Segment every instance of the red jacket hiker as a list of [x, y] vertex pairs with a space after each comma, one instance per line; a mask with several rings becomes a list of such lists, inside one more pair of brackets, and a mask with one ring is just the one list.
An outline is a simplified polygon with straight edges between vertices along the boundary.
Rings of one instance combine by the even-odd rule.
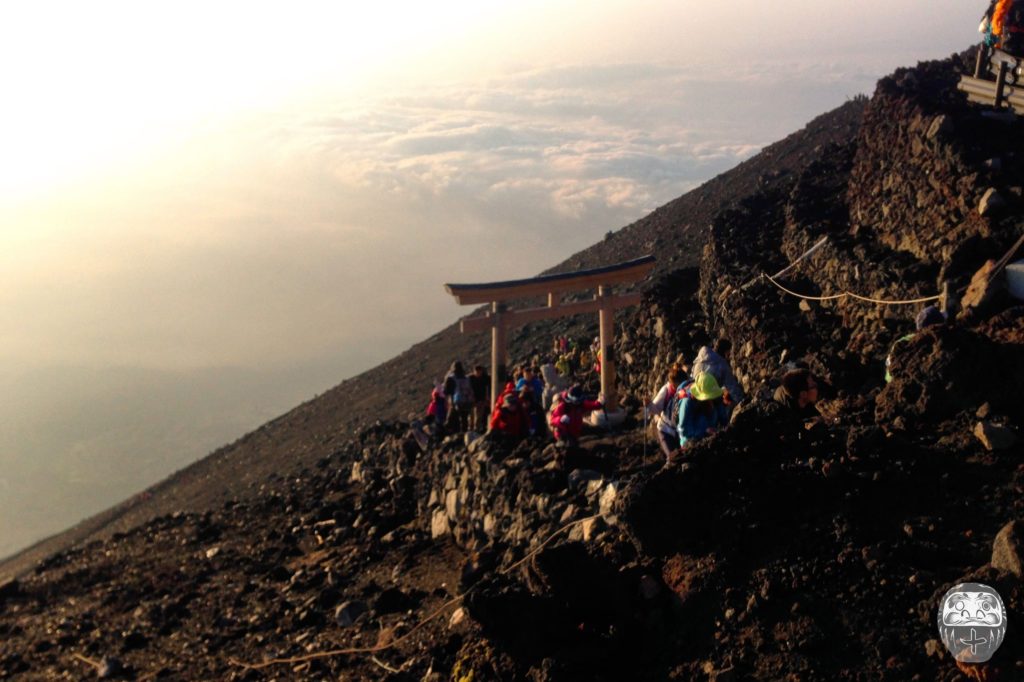
[[602, 401], [584, 400], [581, 387], [577, 385], [561, 394], [561, 399], [557, 406], [552, 410], [549, 423], [556, 440], [577, 440], [582, 433], [583, 420], [585, 415], [590, 412], [604, 407]]
[[501, 403], [495, 407], [490, 419], [489, 430], [514, 438], [523, 438], [528, 434], [529, 418], [519, 401], [514, 392], [504, 395]]

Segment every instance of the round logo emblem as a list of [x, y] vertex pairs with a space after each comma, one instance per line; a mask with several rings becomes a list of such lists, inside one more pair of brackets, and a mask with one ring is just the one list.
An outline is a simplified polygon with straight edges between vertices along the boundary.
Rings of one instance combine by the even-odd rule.
[[939, 608], [938, 625], [941, 638], [946, 647], [958, 661], [969, 663], [983, 663], [991, 658], [1002, 643], [1005, 636], [1007, 619], [1004, 604], [998, 592], [989, 586], [978, 583], [963, 583], [955, 586], [946, 593]]

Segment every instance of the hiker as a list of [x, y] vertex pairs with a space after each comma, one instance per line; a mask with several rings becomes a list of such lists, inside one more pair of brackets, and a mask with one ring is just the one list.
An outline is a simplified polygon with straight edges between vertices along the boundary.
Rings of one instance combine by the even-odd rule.
[[472, 385], [460, 361], [456, 361], [445, 378], [444, 387], [445, 393], [450, 400], [450, 412], [448, 416], [448, 424], [456, 432], [467, 431], [474, 400]]
[[446, 420], [447, 406], [447, 399], [444, 391], [444, 387], [443, 383], [437, 383], [434, 388], [431, 395], [431, 400], [426, 409], [426, 417], [425, 422], [434, 425], [434, 432], [438, 434], [442, 432]]
[[704, 346], [700, 349], [691, 369], [691, 374], [695, 377], [703, 372], [713, 375], [717, 383], [723, 390], [723, 403], [726, 407], [726, 417], [730, 416], [734, 407], [745, 399], [745, 394], [734, 374], [728, 359], [731, 353], [732, 345], [728, 339], [722, 338], [715, 342], [714, 349], [709, 346]]
[[572, 367], [569, 354], [562, 354], [556, 362], [554, 366], [558, 373], [567, 380], [572, 374]]
[[688, 377], [680, 364], [674, 364], [669, 370], [667, 380], [649, 404], [645, 408], [645, 417], [654, 417], [656, 421], [659, 444], [667, 459], [671, 457], [673, 453], [679, 449], [679, 438], [676, 426], [672, 419], [673, 407], [676, 403], [678, 392]]
[[584, 400], [583, 390], [580, 384], [576, 384], [559, 395], [559, 401], [552, 411], [549, 419], [549, 423], [554, 437], [558, 442], [575, 445], [582, 433], [584, 416], [589, 412], [599, 409], [603, 409], [604, 405], [601, 400]]
[[908, 342], [915, 337], [917, 333], [929, 327], [944, 325], [947, 319], [945, 314], [934, 305], [930, 305], [919, 312], [915, 318], [915, 327], [916, 331], [899, 338], [893, 344], [886, 358], [885, 363], [886, 370], [884, 379], [886, 383], [890, 383], [893, 378], [890, 371], [893, 353], [900, 344]]
[[542, 408], [546, 413], [551, 409], [554, 397], [564, 390], [568, 388], [570, 384], [568, 378], [558, 370], [556, 365], [546, 364], [541, 367], [541, 374], [544, 384], [541, 403]]
[[527, 436], [527, 417], [516, 395], [513, 391], [505, 394], [491, 416], [489, 424], [489, 429], [491, 433], [501, 437], [517, 441]]
[[815, 404], [818, 400], [818, 382], [809, 370], [801, 368], [788, 371], [783, 375], [781, 384], [775, 391], [774, 400], [785, 407], [793, 416], [803, 420], [821, 416]]
[[505, 385], [495, 400], [494, 407], [496, 409], [502, 405], [502, 402], [505, 396], [509, 394], [515, 394], [515, 381], [509, 380]]
[[527, 425], [528, 435], [532, 436], [544, 433], [545, 427], [545, 414], [541, 406], [540, 396], [535, 394], [529, 387], [524, 387], [519, 393], [519, 403], [527, 419]]
[[476, 365], [469, 377], [474, 398], [471, 423], [473, 431], [482, 432], [487, 428], [490, 407], [490, 385], [491, 379], [485, 368], [481, 365]]
[[711, 373], [701, 373], [696, 375], [693, 383], [688, 386], [685, 394], [679, 398], [678, 416], [676, 426], [681, 449], [714, 433], [728, 424], [728, 416], [722, 401], [723, 390]]
[[994, 47], [1002, 50], [1011, 56], [1020, 57], [1024, 49], [1022, 42], [1024, 31], [1024, 4], [1018, 0], [993, 0], [983, 17], [978, 30], [984, 34], [984, 44], [989, 47]]
[[522, 376], [516, 383], [516, 391], [522, 391], [524, 387], [529, 389], [533, 395], [537, 403], [540, 404], [541, 398], [543, 391], [543, 383], [537, 375], [539, 373], [537, 368], [532, 366], [524, 366]]

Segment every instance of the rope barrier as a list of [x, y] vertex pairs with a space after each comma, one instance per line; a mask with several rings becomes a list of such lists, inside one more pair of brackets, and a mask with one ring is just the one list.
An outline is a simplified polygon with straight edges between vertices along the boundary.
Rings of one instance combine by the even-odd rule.
[[941, 299], [941, 295], [937, 295], [913, 299], [893, 300], [884, 300], [867, 297], [851, 292], [843, 292], [838, 294], [826, 296], [810, 296], [798, 293], [786, 288], [780, 284], [772, 277], [764, 273], [763, 276], [778, 288], [788, 294], [805, 300], [822, 301], [834, 300], [840, 298], [849, 297], [868, 302], [885, 305], [907, 305], [924, 303]]
[[[344, 655], [375, 654], [395, 647], [412, 636], [417, 631], [436, 618], [448, 608], [464, 599], [476, 588], [476, 584], [443, 604], [406, 633], [384, 645], [376, 645], [372, 647], [358, 647], [319, 652], [295, 657], [271, 659], [260, 663], [246, 663], [233, 658], [228, 659], [230, 664], [252, 670], [260, 670], [274, 665], [302, 663], [319, 659]], [[536, 555], [556, 537], [573, 526], [598, 518], [599, 514], [569, 522], [555, 531], [546, 539], [517, 562], [498, 572], [503, 575], [508, 574]]]

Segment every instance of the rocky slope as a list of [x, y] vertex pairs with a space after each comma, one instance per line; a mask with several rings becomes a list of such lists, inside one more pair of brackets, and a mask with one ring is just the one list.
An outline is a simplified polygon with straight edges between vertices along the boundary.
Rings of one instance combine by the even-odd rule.
[[[485, 439], [423, 442], [401, 417], [419, 403], [399, 401], [390, 420], [356, 427], [388, 399], [366, 388], [387, 374], [425, 382], [453, 357], [482, 357], [485, 340], [459, 337], [452, 328], [255, 432], [150, 492], [151, 497], [96, 521], [103, 529], [92, 541], [54, 554], [0, 590], [0, 677], [170, 679], [618, 680], [623, 679], [899, 680], [1020, 679], [1024, 674], [1024, 565], [1020, 543], [1024, 466], [1014, 437], [1023, 416], [1018, 388], [1024, 385], [1024, 309], [1000, 289], [1001, 278], [971, 279], [988, 258], [999, 258], [1022, 234], [1021, 124], [993, 119], [964, 104], [953, 88], [960, 57], [900, 71], [881, 82], [869, 103], [852, 102], [730, 172], [567, 261], [566, 270], [656, 251], [660, 264], [641, 306], [625, 315], [616, 347], [629, 418], [622, 432], [585, 436], [579, 447], [562, 452], [541, 439], [510, 447]], [[638, 409], [672, 361], [720, 334], [734, 339], [734, 366], [754, 400], [739, 409], [731, 425], [665, 468]], [[1009, 611], [1008, 637], [991, 664], [972, 667], [954, 662], [937, 640], [936, 607], [946, 589], [970, 578], [998, 588]], [[919, 334], [893, 355], [893, 382], [881, 381], [891, 342], [909, 331], [918, 306], [885, 306], [852, 298], [807, 301], [785, 293], [761, 275], [784, 269], [823, 237], [826, 244], [779, 280], [787, 288], [815, 297], [846, 291], [884, 300], [922, 298], [943, 290], [968, 305], [952, 325]], [[787, 361], [802, 361], [826, 381], [821, 420], [794, 425], [768, 397]], [[514, 350], [543, 347], [557, 327], [536, 325], [516, 338]], [[353, 394], [362, 401], [343, 420], [341, 404]]]
[[[405, 418], [421, 411], [434, 381], [445, 374], [453, 358], [489, 363], [490, 341], [488, 334], [461, 335], [455, 323], [389, 361], [343, 383], [186, 468], [156, 486], [0, 564], [0, 575], [19, 573], [51, 553], [91, 537], [130, 529], [152, 517], [182, 509], [215, 509], [228, 499], [248, 495], [252, 483], [260, 482], [270, 475], [310, 465], [333, 452], [356, 432], [377, 420]], [[783, 182], [822, 154], [826, 146], [836, 141], [850, 140], [857, 132], [865, 102], [858, 98], [810, 122], [805, 128], [768, 147], [758, 155], [568, 259], [550, 272], [596, 267], [655, 253], [658, 257], [657, 276], [698, 263], [711, 221], [718, 212], [758, 188]], [[524, 358], [533, 346], [546, 348], [556, 333], [592, 336], [596, 333], [596, 316], [585, 317], [534, 324], [516, 330], [509, 339], [512, 355]]]

